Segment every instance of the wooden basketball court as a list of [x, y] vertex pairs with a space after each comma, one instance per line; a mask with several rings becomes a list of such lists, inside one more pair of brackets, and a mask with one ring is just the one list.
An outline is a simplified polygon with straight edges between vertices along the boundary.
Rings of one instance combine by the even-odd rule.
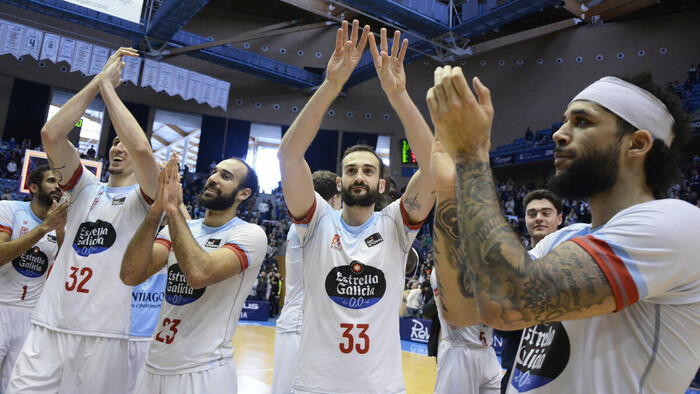
[[[235, 360], [238, 378], [238, 392], [244, 394], [270, 393], [271, 389], [275, 327], [239, 325], [233, 339], [235, 350]], [[407, 394], [429, 393], [433, 392], [436, 373], [436, 362], [434, 358], [414, 353], [403, 351], [402, 356], [403, 373]]]

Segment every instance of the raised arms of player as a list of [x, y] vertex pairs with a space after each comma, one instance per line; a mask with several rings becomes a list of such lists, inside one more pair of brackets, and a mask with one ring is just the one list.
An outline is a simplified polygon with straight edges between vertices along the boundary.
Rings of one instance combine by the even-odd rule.
[[480, 323], [470, 280], [473, 273], [469, 263], [466, 251], [460, 245], [460, 232], [457, 217], [457, 204], [455, 192], [455, 162], [442, 148], [440, 142], [436, 137], [433, 147], [431, 158], [431, 169], [433, 180], [437, 190], [437, 199], [434, 223], [433, 250], [435, 261], [435, 269], [439, 299], [438, 306], [442, 311], [442, 316], [447, 322], [459, 326], [471, 326]]
[[496, 328], [510, 330], [545, 322], [577, 319], [613, 312], [616, 307], [612, 290], [601, 269], [584, 249], [573, 242], [564, 242], [541, 259], [533, 260], [513, 232], [501, 213], [489, 163], [490, 138], [493, 110], [489, 90], [475, 77], [473, 82], [478, 101], [469, 87], [459, 66], [453, 69], [449, 66], [436, 72], [436, 84], [428, 92], [427, 99], [436, 132], [444, 148], [456, 162], [457, 210], [462, 243], [461, 251], [467, 252], [474, 272], [472, 283], [481, 322]]
[[430, 150], [433, 140], [433, 136], [425, 120], [411, 99], [406, 89], [406, 77], [403, 63], [408, 45], [408, 39], [400, 40], [401, 32], [395, 31], [391, 50], [389, 54], [386, 28], [381, 28], [380, 33], [380, 48], [377, 48], [374, 34], [370, 33], [369, 38], [370, 48], [376, 70], [383, 88], [392, 106], [400, 118], [410, 145], [414, 148], [414, 154], [419, 165], [419, 169], [410, 180], [402, 201], [410, 222], [415, 223], [422, 222], [427, 216], [435, 203], [434, 187], [430, 172]]
[[[75, 148], [66, 137], [84, 113], [90, 103], [99, 92], [98, 84], [103, 74], [101, 73], [96, 76], [79, 92], [66, 103], [53, 118], [45, 124], [41, 131], [41, 139], [49, 159], [49, 164], [56, 175], [59, 185], [65, 186], [68, 182], [80, 164], [80, 158]], [[130, 55], [136, 51], [129, 48], [121, 48], [108, 59], [105, 70], [113, 63], [121, 60], [122, 55]]]
[[59, 204], [54, 203], [50, 209], [45, 220], [38, 226], [19, 237], [10, 241], [11, 234], [0, 231], [0, 266], [1, 266], [13, 260], [31, 248], [47, 233], [58, 228], [64, 227], [66, 222], [66, 216], [68, 205], [67, 200]]
[[152, 148], [144, 132], [136, 120], [119, 98], [114, 88], [121, 83], [121, 72], [125, 64], [120, 58], [102, 72], [103, 76], [99, 81], [99, 88], [103, 99], [108, 110], [117, 135], [129, 152], [133, 164], [134, 174], [141, 189], [151, 199], [155, 198], [158, 185], [158, 178], [160, 170], [153, 154]]
[[283, 191], [289, 212], [295, 218], [302, 218], [306, 216], [314, 201], [313, 183], [310, 169], [304, 158], [304, 154], [311, 144], [319, 129], [323, 118], [328, 109], [337, 96], [359, 62], [366, 43], [369, 32], [369, 26], [365, 26], [358, 42], [359, 22], [354, 20], [350, 36], [347, 21], [343, 21], [337, 32], [335, 50], [327, 66], [325, 80], [309, 101], [285, 134], [281, 142], [278, 153], [282, 182]]

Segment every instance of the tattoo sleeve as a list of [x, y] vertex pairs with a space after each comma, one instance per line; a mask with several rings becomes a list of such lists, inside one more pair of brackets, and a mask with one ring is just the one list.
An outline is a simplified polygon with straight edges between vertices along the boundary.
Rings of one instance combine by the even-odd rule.
[[460, 230], [458, 225], [456, 200], [452, 197], [448, 199], [439, 198], [436, 207], [434, 223], [434, 251], [438, 292], [440, 296], [442, 312], [448, 321], [459, 321], [459, 325], [466, 326], [478, 323], [476, 306], [470, 278], [473, 274], [465, 251], [460, 245]]
[[533, 260], [521, 244], [501, 213], [492, 174], [488, 163], [459, 163], [457, 167], [457, 187], [458, 213], [462, 250], [467, 252], [474, 275], [472, 281], [475, 297], [479, 308], [492, 324], [506, 328], [526, 327], [538, 323], [587, 317], [614, 311], [614, 302], [610, 286], [601, 270], [590, 255], [573, 242], [564, 242], [541, 259]]

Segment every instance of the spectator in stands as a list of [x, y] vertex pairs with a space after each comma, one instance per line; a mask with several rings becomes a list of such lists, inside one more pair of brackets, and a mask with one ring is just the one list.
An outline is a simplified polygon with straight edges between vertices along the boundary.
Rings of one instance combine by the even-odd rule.
[[279, 312], [279, 301], [281, 290], [281, 281], [278, 274], [276, 273], [271, 276], [270, 281], [270, 293], [269, 300], [270, 304], [269, 317], [275, 317]]
[[94, 160], [96, 155], [96, 152], [94, 148], [94, 145], [90, 145], [90, 148], [88, 149], [86, 153], [87, 157], [91, 160]]
[[12, 200], [13, 197], [10, 188], [5, 188], [3, 193], [0, 196], [0, 200]]
[[532, 147], [533, 143], [533, 139], [534, 135], [530, 127], [528, 126], [526, 131], [525, 132], [525, 138], [527, 142], [527, 146], [528, 148]]
[[692, 63], [688, 71], [689, 79], [690, 82], [694, 84], [697, 79], [697, 73], [698, 75], [697, 69]]
[[6, 166], [6, 169], [8, 178], [13, 179], [17, 179], [17, 172], [18, 168], [16, 160], [12, 157], [8, 162]]
[[420, 288], [420, 284], [416, 281], [411, 284], [411, 290], [406, 297], [406, 302], [407, 312], [404, 317], [419, 317], [419, 311], [422, 305], [422, 292]]
[[267, 276], [265, 271], [261, 271], [257, 277], [256, 292], [255, 300], [260, 301], [265, 301], [266, 297], [268, 281]]

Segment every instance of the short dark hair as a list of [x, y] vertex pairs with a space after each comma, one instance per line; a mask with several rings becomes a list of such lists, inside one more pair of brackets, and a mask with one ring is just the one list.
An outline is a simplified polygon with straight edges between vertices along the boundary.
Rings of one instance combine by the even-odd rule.
[[373, 154], [377, 159], [379, 163], [379, 175], [382, 180], [385, 170], [385, 166], [381, 158], [377, 154], [374, 147], [366, 144], [361, 143], [349, 147], [346, 149], [341, 160], [341, 164], [343, 159], [348, 155], [355, 152], [362, 151], [369, 152]]
[[[673, 141], [670, 147], [660, 139], [655, 139], [652, 147], [645, 159], [645, 167], [646, 183], [652, 190], [655, 199], [665, 198], [669, 188], [672, 184], [679, 182], [682, 176], [681, 167], [684, 154], [683, 150], [690, 137], [689, 116], [683, 111], [681, 103], [677, 95], [673, 92], [655, 83], [651, 72], [643, 72], [632, 76], [620, 78], [647, 91], [660, 100], [666, 107], [674, 120], [673, 130]], [[618, 126], [617, 134], [619, 138], [639, 130], [623, 119], [616, 115]]]
[[241, 207], [245, 203], [250, 201], [254, 201], [258, 194], [259, 190], [259, 184], [258, 177], [254, 169], [248, 165], [245, 161], [236, 157], [232, 157], [228, 159], [236, 160], [240, 162], [246, 166], [247, 172], [245, 177], [239, 184], [239, 189], [250, 188], [251, 192], [250, 196], [240, 203]]
[[[33, 170], [30, 174], [28, 178], [27, 185], [35, 184], [40, 187], [44, 179], [44, 173], [47, 171], [52, 171], [49, 165], [45, 164], [38, 167]], [[34, 196], [30, 188], [30, 195]]]
[[327, 201], [336, 195], [341, 193], [337, 188], [336, 180], [337, 176], [336, 174], [330, 171], [324, 170], [318, 170], [313, 173], [312, 176], [314, 190], [321, 195], [322, 198]]
[[523, 207], [526, 209], [529, 203], [534, 200], [538, 200], [543, 199], [547, 200], [553, 204], [558, 214], [562, 213], [563, 204], [561, 200], [557, 195], [550, 191], [546, 189], [537, 189], [528, 193], [525, 197], [523, 201]]

